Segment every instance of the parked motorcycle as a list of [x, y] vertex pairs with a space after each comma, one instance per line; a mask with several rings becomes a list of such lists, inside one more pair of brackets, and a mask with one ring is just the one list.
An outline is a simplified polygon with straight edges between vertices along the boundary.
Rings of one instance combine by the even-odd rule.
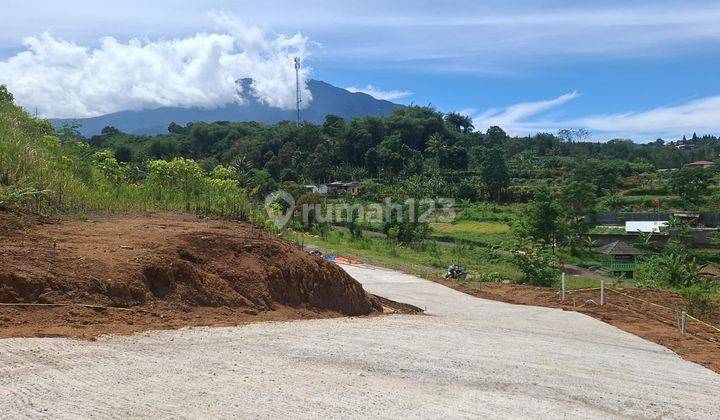
[[467, 269], [464, 267], [459, 265], [451, 264], [448, 268], [447, 272], [444, 276], [445, 279], [461, 280], [465, 280], [468, 274]]

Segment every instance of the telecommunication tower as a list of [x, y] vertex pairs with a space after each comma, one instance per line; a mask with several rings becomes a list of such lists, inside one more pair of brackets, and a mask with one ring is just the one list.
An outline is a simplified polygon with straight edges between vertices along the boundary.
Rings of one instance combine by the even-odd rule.
[[300, 127], [300, 116], [301, 94], [299, 82], [300, 58], [295, 56], [294, 60], [294, 64], [296, 76], [296, 102], [297, 122], [297, 126]]

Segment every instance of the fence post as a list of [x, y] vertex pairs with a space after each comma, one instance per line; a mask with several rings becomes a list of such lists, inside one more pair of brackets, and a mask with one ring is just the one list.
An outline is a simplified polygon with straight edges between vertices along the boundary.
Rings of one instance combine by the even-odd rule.
[[604, 279], [601, 279], [600, 292], [600, 305], [603, 306], [604, 304], [604, 294], [605, 296], [604, 289], [605, 283]]
[[686, 329], [685, 325], [686, 323], [686, 319], [687, 313], [684, 311], [682, 311], [681, 314], [681, 324], [680, 322], [681, 328], [681, 333], [684, 338], [686, 335]]
[[562, 272], [561, 275], [561, 301], [564, 301], [565, 299], [565, 272]]

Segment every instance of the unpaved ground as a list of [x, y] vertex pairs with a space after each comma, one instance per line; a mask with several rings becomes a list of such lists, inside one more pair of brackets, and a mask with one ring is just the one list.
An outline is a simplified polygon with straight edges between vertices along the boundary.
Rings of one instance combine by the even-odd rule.
[[273, 323], [258, 323], [236, 328], [208, 328], [144, 333], [125, 337], [104, 337], [92, 343], [65, 339], [0, 339], [0, 406], [8, 417], [211, 417], [457, 417], [647, 417], [720, 418], [720, 375], [682, 359], [667, 349], [576, 312], [517, 305], [479, 299], [418, 278], [392, 271], [354, 266], [345, 268], [371, 292], [427, 308], [429, 316], [395, 315], [381, 317], [341, 318]]
[[541, 306], [579, 312], [593, 317], [628, 332], [662, 345], [677, 353], [686, 359], [700, 364], [720, 374], [720, 333], [715, 325], [720, 325], [716, 317], [705, 317], [704, 323], [688, 318], [686, 322], [686, 334], [684, 338], [677, 328], [676, 308], [685, 309], [688, 301], [676, 292], [645, 289], [607, 289], [605, 295], [605, 306], [599, 306], [600, 298], [598, 289], [567, 291], [565, 300], [560, 302], [558, 290], [524, 285], [492, 283], [482, 284], [478, 287], [468, 287], [452, 280], [436, 279], [439, 283], [477, 297], [516, 304]]
[[[186, 325], [236, 325], [251, 322], [253, 318], [275, 320], [348, 315], [366, 315], [383, 311], [380, 302], [366, 293], [359, 284], [335, 265], [297, 249], [291, 244], [244, 223], [216, 220], [206, 220], [190, 215], [163, 213], [121, 216], [107, 219], [45, 223], [34, 220], [26, 221], [7, 213], [0, 212], [0, 338], [14, 336], [67, 336], [90, 338], [103, 333], [130, 333], [149, 329], [176, 328]], [[99, 305], [107, 308], [32, 306], [27, 305], [86, 304]]]

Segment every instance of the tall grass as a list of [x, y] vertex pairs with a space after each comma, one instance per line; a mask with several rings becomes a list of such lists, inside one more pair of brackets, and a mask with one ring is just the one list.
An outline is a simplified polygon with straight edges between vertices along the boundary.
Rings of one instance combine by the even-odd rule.
[[93, 160], [94, 151], [84, 142], [71, 139], [59, 140], [48, 121], [34, 119], [20, 108], [8, 102], [0, 102], [0, 208], [18, 208], [41, 214], [54, 215], [83, 215], [96, 212], [175, 210], [187, 210], [202, 214], [248, 220], [255, 210], [245, 191], [229, 180], [218, 181], [207, 174], [200, 173], [191, 195], [171, 185], [163, 185], [144, 179], [134, 182], [116, 177], [109, 178]]

